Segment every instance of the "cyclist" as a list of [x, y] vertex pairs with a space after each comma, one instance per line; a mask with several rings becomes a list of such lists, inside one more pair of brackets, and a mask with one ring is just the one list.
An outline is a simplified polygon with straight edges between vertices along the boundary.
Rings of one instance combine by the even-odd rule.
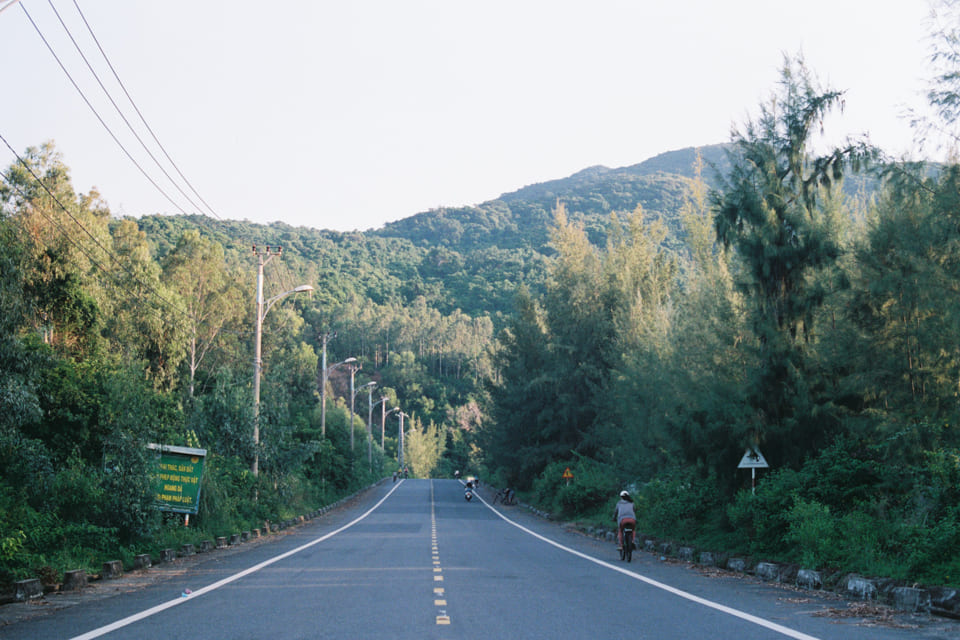
[[624, 524], [630, 524], [635, 526], [636, 522], [633, 500], [628, 491], [622, 490], [619, 495], [620, 499], [616, 505], [613, 520], [618, 523], [618, 548], [622, 548], [623, 542], [623, 530]]

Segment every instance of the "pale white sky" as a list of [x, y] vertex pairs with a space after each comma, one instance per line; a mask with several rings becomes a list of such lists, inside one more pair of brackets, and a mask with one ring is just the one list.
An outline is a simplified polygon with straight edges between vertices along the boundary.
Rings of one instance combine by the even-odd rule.
[[[906, 105], [920, 106], [928, 74], [927, 0], [670, 0], [487, 0], [469, 3], [456, 0], [230, 0], [51, 0], [130, 122], [139, 124], [78, 14], [78, 5], [143, 115], [183, 173], [219, 217], [339, 230], [367, 230], [435, 207], [474, 205], [529, 184], [564, 177], [591, 165], [628, 166], [668, 150], [728, 141], [731, 126], [742, 123], [773, 90], [784, 55], [801, 52], [822, 82], [847, 91], [845, 115], [826, 124], [833, 136], [868, 133], [873, 142], [895, 155], [910, 151], [912, 132], [900, 115]], [[0, 133], [18, 152], [52, 138], [63, 155], [79, 192], [96, 186], [117, 216], [180, 212], [130, 162], [81, 99], [18, 5], [0, 12]], [[104, 120], [144, 168], [184, 211], [208, 213], [187, 203], [137, 143], [89, 73], [46, 0], [21, 2]], [[9, 166], [16, 158], [0, 144], [0, 166]], [[141, 125], [138, 130], [159, 159], [162, 155]]]

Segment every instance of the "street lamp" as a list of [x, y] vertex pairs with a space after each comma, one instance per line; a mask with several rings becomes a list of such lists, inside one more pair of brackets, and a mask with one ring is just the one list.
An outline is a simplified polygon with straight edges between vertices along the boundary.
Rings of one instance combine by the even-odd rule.
[[[399, 412], [400, 411], [400, 407], [395, 407], [387, 411], [383, 414], [383, 425], [385, 425], [385, 423], [386, 417], [395, 412]], [[398, 440], [398, 448], [399, 446], [399, 438]], [[385, 429], [385, 426], [381, 427]], [[399, 453], [399, 448], [398, 451]]]
[[401, 411], [398, 413], [399, 419], [399, 429], [398, 459], [401, 472], [404, 467], [404, 428], [403, 426], [404, 418], [409, 416]]
[[292, 294], [312, 291], [313, 287], [309, 285], [302, 285], [274, 296], [264, 301], [263, 296], [263, 267], [275, 256], [280, 254], [280, 249], [276, 248], [276, 253], [272, 253], [269, 245], [266, 250], [267, 258], [254, 247], [254, 251], [258, 258], [258, 269], [256, 285], [255, 353], [254, 362], [254, 431], [253, 436], [255, 448], [254, 453], [254, 458], [251, 469], [254, 476], [258, 476], [259, 460], [259, 428], [260, 382], [262, 366], [261, 352], [262, 338], [262, 328], [265, 315], [276, 302], [285, 297]]
[[[379, 404], [383, 405], [382, 406], [381, 429], [381, 449], [384, 449], [384, 444], [386, 408], [386, 403], [389, 397], [383, 396], [377, 401], [379, 402], [373, 404], [373, 408]], [[372, 422], [371, 420], [370, 430], [372, 436]]]
[[355, 438], [353, 426], [354, 408], [354, 403], [355, 397], [362, 389], [377, 383], [374, 382], [369, 382], [354, 391], [354, 379], [355, 373], [361, 368], [358, 364], [357, 366], [351, 366], [351, 383], [350, 387], [351, 391], [350, 412], [350, 420], [349, 424], [350, 430], [351, 452], [354, 450], [354, 442]]
[[[366, 385], [368, 392], [368, 465], [370, 470], [372, 471], [372, 413], [373, 409], [372, 392], [377, 383], [371, 382]], [[381, 398], [381, 403], [383, 399]]]
[[358, 360], [354, 357], [350, 357], [340, 362], [334, 364], [328, 367], [326, 365], [326, 347], [327, 335], [323, 335], [323, 341], [321, 387], [321, 416], [322, 438], [325, 439], [325, 424], [326, 406], [325, 402], [326, 396], [326, 390], [329, 372], [342, 365], [352, 363]]

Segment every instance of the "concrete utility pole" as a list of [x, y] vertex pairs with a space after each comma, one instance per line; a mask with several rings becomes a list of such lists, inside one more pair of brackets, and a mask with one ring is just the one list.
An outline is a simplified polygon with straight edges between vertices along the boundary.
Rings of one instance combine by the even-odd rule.
[[368, 422], [367, 426], [368, 436], [368, 466], [372, 472], [372, 444], [373, 440], [372, 429], [372, 413], [374, 404], [372, 400], [372, 395], [373, 389], [376, 385], [375, 381], [367, 384], [368, 396]]
[[351, 453], [355, 447], [355, 438], [353, 426], [354, 408], [354, 401], [356, 393], [354, 388], [355, 382], [355, 373], [362, 368], [362, 363], [356, 363], [349, 366], [351, 376], [350, 383], [350, 419], [349, 426]]
[[253, 245], [253, 252], [258, 260], [258, 268], [256, 282], [256, 311], [255, 326], [254, 383], [253, 387], [254, 403], [254, 426], [253, 437], [255, 449], [251, 470], [254, 476], [258, 476], [259, 456], [259, 427], [260, 383], [262, 364], [261, 354], [263, 311], [264, 307], [263, 290], [263, 274], [264, 266], [281, 253], [283, 248], [277, 246], [276, 251], [272, 253], [269, 244], [264, 251]]
[[320, 382], [321, 404], [321, 423], [322, 439], [325, 439], [326, 390], [328, 373], [327, 362], [327, 343], [329, 339], [336, 337], [336, 332], [327, 332], [320, 335], [322, 346], [321, 381]]
[[405, 465], [404, 458], [404, 426], [403, 428], [404, 419], [407, 415], [401, 411], [398, 413], [399, 419], [399, 465], [402, 471]]
[[254, 448], [254, 458], [251, 466], [251, 470], [254, 476], [258, 476], [260, 433], [259, 423], [260, 413], [260, 382], [262, 367], [261, 351], [263, 320], [266, 314], [274, 304], [282, 298], [295, 293], [308, 292], [313, 290], [312, 285], [301, 285], [291, 290], [283, 292], [264, 301], [263, 294], [263, 267], [274, 258], [281, 255], [282, 247], [272, 247], [268, 245], [263, 250], [253, 244], [253, 253], [258, 259], [258, 267], [256, 283], [256, 300], [254, 374], [253, 390], [254, 402], [254, 428], [253, 432]]
[[384, 450], [385, 432], [386, 406], [388, 399], [386, 396], [382, 396], [378, 402], [381, 406], [381, 450]]

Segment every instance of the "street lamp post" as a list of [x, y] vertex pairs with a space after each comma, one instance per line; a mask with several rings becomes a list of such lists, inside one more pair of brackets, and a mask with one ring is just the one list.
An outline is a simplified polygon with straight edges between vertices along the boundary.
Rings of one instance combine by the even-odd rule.
[[361, 367], [360, 365], [350, 366], [351, 373], [350, 396], [350, 418], [349, 427], [350, 431], [351, 451], [353, 451], [355, 447], [355, 438], [353, 425], [355, 398], [361, 389], [376, 383], [374, 382], [369, 382], [363, 385], [358, 389], [355, 390], [354, 386], [355, 374]]
[[[368, 465], [370, 470], [372, 471], [372, 443], [373, 439], [372, 432], [372, 413], [374, 405], [372, 398], [372, 392], [377, 383], [372, 382], [367, 384], [368, 391]], [[383, 398], [379, 401], [382, 402]]]
[[[377, 403], [373, 403], [373, 407], [376, 407], [378, 404], [381, 405], [381, 449], [385, 448], [384, 447], [384, 433], [385, 427], [386, 407], [386, 403], [388, 399], [386, 396], [381, 396]], [[370, 428], [372, 435], [372, 420]]]
[[403, 426], [404, 418], [409, 416], [401, 411], [398, 413], [399, 419], [399, 448], [398, 453], [399, 461], [399, 465], [402, 471], [404, 467], [404, 428]]
[[356, 362], [356, 357], [351, 357], [327, 367], [326, 364], [326, 343], [328, 338], [328, 334], [324, 334], [323, 339], [322, 359], [321, 372], [321, 428], [322, 438], [325, 440], [326, 390], [329, 372], [342, 365]]
[[[383, 423], [381, 424], [385, 425], [385, 421], [386, 417], [395, 412], [399, 412], [400, 411], [400, 407], [395, 407], [383, 413]], [[398, 441], [398, 448], [399, 446], [399, 439]], [[384, 428], [386, 427], [381, 427]]]
[[259, 449], [260, 383], [262, 364], [261, 352], [262, 348], [262, 329], [264, 317], [276, 302], [285, 297], [295, 293], [308, 292], [313, 290], [312, 285], [302, 285], [274, 296], [264, 302], [263, 295], [263, 268], [271, 259], [281, 253], [280, 247], [276, 248], [275, 252], [271, 252], [271, 247], [267, 246], [265, 252], [260, 252], [255, 245], [253, 249], [258, 258], [258, 269], [256, 287], [255, 347], [253, 392], [254, 396], [254, 430], [253, 435], [255, 450], [251, 470], [254, 476], [258, 476], [259, 464]]

